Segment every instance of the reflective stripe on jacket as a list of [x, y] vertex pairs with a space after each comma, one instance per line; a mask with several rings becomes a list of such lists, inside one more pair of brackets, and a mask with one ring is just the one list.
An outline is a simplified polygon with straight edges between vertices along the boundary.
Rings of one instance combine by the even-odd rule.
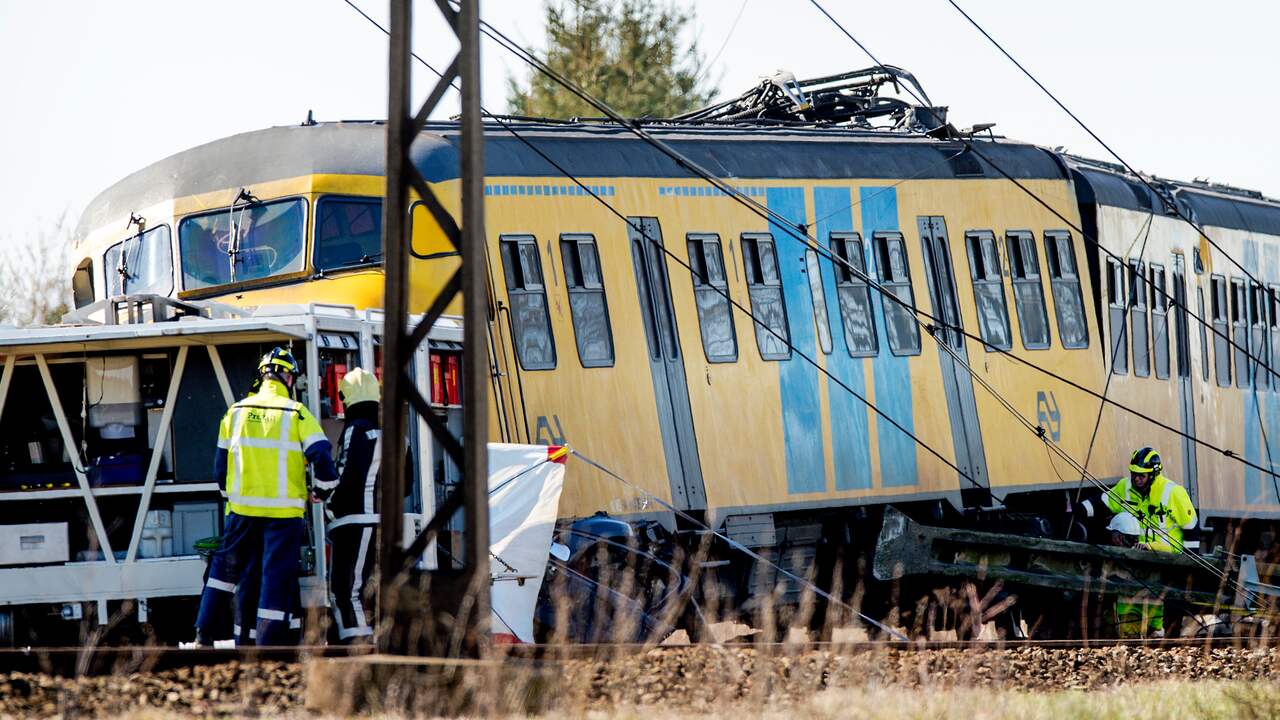
[[1183, 552], [1183, 532], [1197, 527], [1198, 520], [1196, 511], [1186, 490], [1161, 473], [1155, 478], [1145, 498], [1132, 488], [1130, 478], [1126, 477], [1104, 495], [1104, 502], [1113, 513], [1124, 511], [1131, 512], [1138, 520], [1144, 532], [1139, 540], [1147, 544], [1151, 549], [1166, 552]]
[[225, 487], [228, 511], [245, 516], [280, 518], [303, 517], [307, 503], [307, 490], [305, 470], [305, 452], [317, 443], [328, 442], [319, 424], [303, 404], [292, 400], [283, 384], [273, 380], [265, 380], [259, 391], [232, 406], [222, 419], [219, 430], [218, 447], [228, 452]]

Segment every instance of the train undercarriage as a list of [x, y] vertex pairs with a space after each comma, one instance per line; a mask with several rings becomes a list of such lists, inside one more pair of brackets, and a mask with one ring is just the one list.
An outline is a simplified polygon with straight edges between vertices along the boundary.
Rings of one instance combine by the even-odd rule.
[[[683, 628], [693, 640], [725, 637], [710, 628], [727, 623], [741, 628], [741, 640], [774, 641], [791, 636], [812, 640], [855, 639], [1103, 639], [1133, 636], [1133, 628], [1117, 627], [1116, 604], [1126, 602], [1161, 608], [1165, 628], [1155, 636], [1258, 637], [1273, 633], [1280, 568], [1268, 552], [1275, 530], [1260, 523], [1220, 519], [1204, 552], [1193, 557], [1112, 545], [1106, 528], [1073, 526], [1074, 518], [1006, 509], [957, 511], [946, 502], [921, 502], [806, 513], [735, 516], [714, 533], [691, 517], [672, 531], [653, 521], [629, 522], [601, 514], [562, 525], [559, 538], [574, 549], [568, 571], [600, 583], [599, 589], [582, 587], [573, 607], [607, 608], [611, 618], [624, 606], [646, 618], [621, 628], [598, 627], [586, 621], [568, 631], [581, 641], [646, 641]], [[543, 616], [553, 617], [556, 569], [544, 595]], [[1062, 504], [1062, 490], [1042, 493], [1039, 502]], [[626, 603], [600, 599], [604, 594], [629, 597]], [[542, 639], [558, 637], [547, 623]], [[1141, 628], [1135, 636], [1152, 637], [1151, 628]]]

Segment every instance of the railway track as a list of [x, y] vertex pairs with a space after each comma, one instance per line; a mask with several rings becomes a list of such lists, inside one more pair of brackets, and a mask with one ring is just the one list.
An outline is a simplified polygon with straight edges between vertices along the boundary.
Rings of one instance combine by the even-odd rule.
[[[717, 645], [582, 645], [500, 648], [509, 661], [478, 675], [470, 688], [493, 701], [518, 696], [550, 678], [556, 690], [544, 694], [545, 708], [608, 709], [623, 706], [703, 707], [744, 702], [796, 703], [806, 701], [820, 691], [895, 687], [918, 688], [974, 687], [1031, 691], [1110, 688], [1149, 680], [1275, 680], [1280, 677], [1280, 644], [1273, 639], [1246, 643], [1233, 639], [1071, 641], [987, 643], [976, 642], [732, 643]], [[167, 716], [252, 715], [296, 712], [303, 709], [308, 692], [307, 660], [320, 657], [347, 657], [370, 653], [370, 649], [311, 646], [291, 648], [199, 649], [161, 648], [47, 648], [0, 651], [0, 716], [102, 715], [159, 709]]]
[[[1250, 638], [1206, 638], [1026, 640], [991, 641], [973, 640], [818, 642], [778, 642], [768, 643], [730, 642], [704, 645], [682, 644], [610, 644], [508, 645], [495, 648], [495, 658], [550, 663], [615, 659], [643, 655], [656, 656], [677, 654], [710, 647], [720, 652], [748, 652], [765, 656], [801, 656], [821, 652], [838, 656], [883, 653], [905, 654], [938, 652], [1017, 653], [1035, 649], [1053, 651], [1124, 649], [1155, 651], [1206, 651], [1221, 650], [1280, 651], [1280, 637]], [[302, 663], [315, 658], [355, 657], [373, 655], [377, 650], [369, 646], [306, 645], [287, 647], [187, 648], [163, 646], [41, 647], [0, 649], [0, 673], [38, 673], [64, 677], [158, 672], [231, 663]]]

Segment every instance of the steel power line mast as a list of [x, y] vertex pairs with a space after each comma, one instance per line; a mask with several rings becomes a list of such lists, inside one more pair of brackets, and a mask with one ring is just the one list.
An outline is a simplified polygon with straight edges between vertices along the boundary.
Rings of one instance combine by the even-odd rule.
[[[379, 647], [383, 652], [436, 655], [475, 654], [486, 640], [489, 616], [487, 419], [489, 366], [486, 354], [486, 324], [483, 183], [483, 127], [481, 123], [478, 0], [435, 3], [459, 39], [460, 50], [415, 114], [410, 114], [410, 80], [412, 0], [390, 0], [389, 103], [386, 138], [386, 194], [384, 218], [385, 307], [381, 477], [382, 484], [379, 601]], [[463, 298], [464, 330], [463, 366], [464, 430], [461, 444], [433, 412], [406, 373], [413, 352], [448, 305], [460, 292]], [[443, 449], [463, 471], [463, 480], [444, 501], [409, 548], [402, 551], [406, 424], [409, 405], [424, 420]], [[410, 145], [455, 79], [461, 87], [460, 162], [461, 228], [452, 218], [409, 158]], [[409, 190], [415, 190], [445, 235], [461, 253], [461, 265], [436, 296], [418, 325], [407, 333]], [[437, 533], [461, 507], [465, 529], [459, 567], [423, 572], [413, 566]]]

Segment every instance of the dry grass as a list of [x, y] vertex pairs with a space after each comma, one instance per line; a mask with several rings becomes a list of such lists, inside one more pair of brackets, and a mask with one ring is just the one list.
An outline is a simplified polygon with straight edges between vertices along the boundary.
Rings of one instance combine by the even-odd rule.
[[[911, 689], [879, 686], [824, 691], [797, 703], [735, 703], [713, 708], [690, 708], [655, 706], [622, 706], [605, 710], [561, 709], [536, 717], [563, 720], [731, 720], [758, 718], [765, 720], [789, 720], [808, 717], [817, 720], [1011, 720], [1060, 720], [1078, 718], [1116, 719], [1177, 718], [1181, 720], [1258, 720], [1280, 716], [1280, 686], [1270, 682], [1160, 681], [1098, 691], [1033, 692], [968, 688], [939, 689], [935, 688]], [[157, 711], [141, 711], [118, 716], [140, 720], [157, 720], [173, 716]], [[298, 712], [287, 717], [314, 718], [335, 716], [316, 716]], [[378, 715], [370, 717], [390, 719], [401, 716]], [[506, 716], [509, 720], [527, 716]]]
[[719, 708], [698, 710], [632, 706], [558, 717], [580, 717], [595, 720], [663, 720], [667, 718], [718, 720], [740, 720], [747, 717], [786, 720], [791, 718], [893, 720], [988, 720], [1088, 718], [1151, 718], [1170, 717], [1182, 719], [1237, 720], [1280, 717], [1280, 686], [1270, 683], [1249, 683], [1164, 681], [1093, 692], [1080, 691], [1034, 692], [965, 688], [942, 690], [935, 688], [912, 689], [877, 687], [823, 691], [804, 701], [785, 705], [759, 705], [735, 704]]

